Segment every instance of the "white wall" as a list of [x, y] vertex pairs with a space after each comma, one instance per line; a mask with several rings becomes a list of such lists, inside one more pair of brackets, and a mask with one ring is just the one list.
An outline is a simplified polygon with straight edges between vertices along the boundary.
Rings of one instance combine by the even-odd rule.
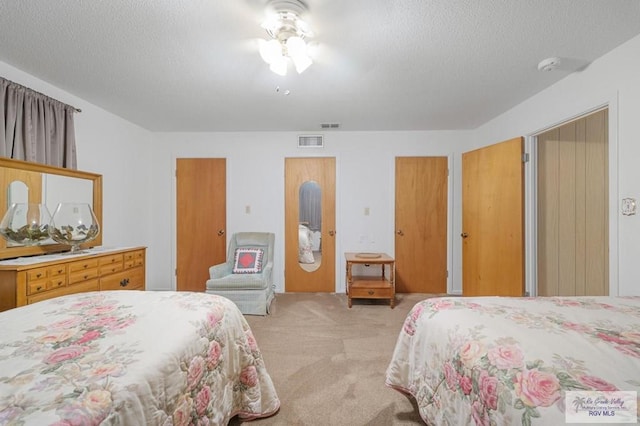
[[610, 268], [611, 294], [628, 295], [640, 295], [640, 243], [640, 221], [638, 216], [623, 216], [620, 212], [621, 199], [627, 197], [640, 198], [640, 35], [595, 61], [584, 71], [572, 74], [551, 87], [482, 126], [474, 132], [472, 146], [481, 146], [519, 136], [528, 136], [608, 103], [610, 111], [610, 186]]
[[82, 109], [75, 117], [78, 169], [103, 174], [103, 244], [107, 246], [119, 246], [148, 245], [152, 231], [150, 219], [152, 215], [150, 190], [151, 184], [151, 160], [148, 153], [152, 148], [153, 134], [80, 98], [49, 84], [5, 63], [0, 62], [0, 76], [45, 94], [60, 101]]
[[[104, 245], [144, 245], [148, 247], [148, 288], [153, 289], [173, 289], [175, 284], [175, 159], [181, 157], [226, 157], [228, 169], [228, 233], [250, 229], [272, 229], [277, 235], [275, 278], [279, 291], [283, 291], [284, 157], [313, 155], [334, 156], [337, 160], [337, 242], [336, 291], [344, 291], [344, 251], [357, 250], [393, 252], [394, 230], [394, 156], [443, 155], [450, 157], [450, 201], [453, 213], [449, 234], [450, 268], [449, 291], [457, 293], [461, 288], [460, 213], [460, 164], [463, 151], [522, 135], [531, 135], [604, 104], [610, 106], [611, 182], [611, 270], [612, 294], [639, 294], [640, 257], [640, 224], [638, 216], [622, 216], [619, 211], [621, 197], [640, 197], [640, 140], [640, 40], [638, 36], [596, 61], [583, 71], [573, 74], [474, 131], [430, 132], [325, 132], [326, 147], [319, 151], [295, 148], [297, 133], [274, 132], [260, 133], [152, 133], [0, 61], [0, 75], [82, 109], [76, 118], [79, 169], [104, 174]], [[373, 242], [363, 245], [358, 242], [364, 234]], [[370, 207], [371, 215], [364, 217], [363, 208]], [[245, 214], [245, 205], [251, 205], [251, 214]]]
[[[348, 251], [382, 251], [394, 255], [394, 165], [396, 156], [453, 156], [468, 134], [464, 132], [325, 132], [325, 148], [296, 148], [298, 133], [289, 132], [239, 133], [165, 133], [156, 135], [153, 153], [153, 179], [155, 184], [153, 194], [154, 228], [165, 231], [153, 233], [149, 246], [153, 247], [149, 283], [159, 289], [171, 289], [175, 288], [175, 183], [174, 173], [176, 157], [214, 157], [227, 159], [227, 235], [240, 231], [271, 231], [276, 233], [274, 277], [278, 292], [284, 291], [284, 163], [286, 157], [327, 156], [336, 157], [336, 291], [344, 291], [344, 266], [343, 252]], [[460, 273], [451, 272], [449, 285], [453, 292], [461, 288]], [[364, 207], [370, 207], [370, 216], [364, 216]], [[251, 205], [251, 214], [244, 213], [246, 205]], [[366, 236], [369, 242], [361, 243], [361, 236]]]

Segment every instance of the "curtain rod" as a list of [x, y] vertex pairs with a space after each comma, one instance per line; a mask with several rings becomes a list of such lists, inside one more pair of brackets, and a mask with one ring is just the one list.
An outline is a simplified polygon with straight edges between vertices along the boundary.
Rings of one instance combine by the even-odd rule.
[[59, 103], [69, 107], [73, 109], [74, 111], [79, 113], [83, 111], [82, 110], [66, 103], [60, 101], [45, 94], [20, 84], [7, 79], [3, 77], [0, 77], [0, 79], [4, 80], [10, 83], [21, 87], [44, 97]]

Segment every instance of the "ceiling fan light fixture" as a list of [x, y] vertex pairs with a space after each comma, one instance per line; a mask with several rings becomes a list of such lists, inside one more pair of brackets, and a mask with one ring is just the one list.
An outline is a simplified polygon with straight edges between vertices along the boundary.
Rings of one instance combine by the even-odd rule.
[[279, 75], [284, 76], [286, 75], [288, 66], [288, 62], [286, 57], [282, 56], [279, 57], [281, 58], [274, 60], [274, 61], [270, 63], [270, 70]]
[[262, 58], [266, 63], [270, 64], [277, 59], [282, 56], [282, 47], [280, 43], [276, 40], [272, 40], [268, 41], [264, 40], [260, 40], [260, 47], [259, 51]]
[[272, 0], [269, 4], [270, 11], [261, 26], [265, 29], [271, 40], [260, 40], [260, 54], [263, 60], [269, 65], [272, 71], [280, 75], [286, 75], [289, 59], [293, 62], [296, 72], [301, 73], [309, 67], [313, 62], [309, 56], [304, 38], [313, 36], [309, 24], [300, 18], [300, 14], [306, 10], [306, 5], [299, 0]]
[[298, 56], [292, 57], [292, 60], [296, 69], [296, 71], [300, 74], [306, 70], [313, 62], [312, 61], [308, 56], [304, 55], [302, 56]]

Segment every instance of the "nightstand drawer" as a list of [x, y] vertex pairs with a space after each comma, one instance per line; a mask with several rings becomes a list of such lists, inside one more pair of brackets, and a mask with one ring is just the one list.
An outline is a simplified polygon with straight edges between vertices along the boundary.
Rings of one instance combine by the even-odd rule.
[[384, 287], [364, 286], [355, 286], [355, 285], [351, 287], [351, 298], [377, 298], [388, 299], [392, 298], [394, 294], [393, 290], [390, 285]]

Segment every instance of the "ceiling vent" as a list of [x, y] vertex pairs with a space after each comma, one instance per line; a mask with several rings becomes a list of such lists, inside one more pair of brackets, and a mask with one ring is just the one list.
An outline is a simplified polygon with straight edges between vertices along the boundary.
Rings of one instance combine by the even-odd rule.
[[340, 125], [339, 123], [321, 123], [321, 125], [320, 125], [322, 129], [337, 129], [341, 126]]
[[323, 148], [324, 146], [323, 135], [298, 135], [298, 148]]

